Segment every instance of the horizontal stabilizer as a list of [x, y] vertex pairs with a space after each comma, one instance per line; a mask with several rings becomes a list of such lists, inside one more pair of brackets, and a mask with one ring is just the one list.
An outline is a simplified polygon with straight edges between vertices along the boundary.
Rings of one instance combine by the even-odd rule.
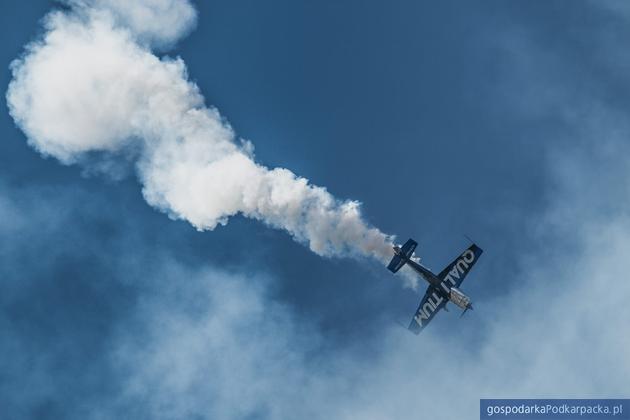
[[418, 244], [413, 239], [409, 239], [403, 246], [401, 250], [403, 254], [405, 254], [407, 258], [410, 258], [413, 254]]
[[395, 254], [388, 266], [386, 267], [395, 274], [406, 262], [406, 259], [410, 258], [413, 254], [417, 246], [417, 242], [411, 239], [409, 239], [402, 247], [399, 253]]
[[405, 260], [403, 260], [400, 256], [396, 255], [395, 255], [387, 267], [388, 269], [394, 273], [395, 273], [405, 264]]

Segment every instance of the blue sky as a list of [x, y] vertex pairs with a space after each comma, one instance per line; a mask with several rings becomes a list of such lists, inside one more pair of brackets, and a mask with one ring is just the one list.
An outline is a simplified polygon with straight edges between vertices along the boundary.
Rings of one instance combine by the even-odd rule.
[[[285, 167], [343, 199], [360, 200], [366, 221], [402, 241], [411, 236], [420, 242], [418, 253], [429, 267], [438, 270], [468, 245], [463, 234], [473, 236], [486, 253], [462, 287], [474, 300], [476, 310], [460, 320], [454, 312], [441, 314], [419, 338], [408, 334], [395, 323], [407, 323], [423, 291], [406, 288], [382, 266], [372, 260], [318, 256], [283, 232], [239, 215], [212, 231], [198, 232], [188, 222], [172, 220], [146, 203], [132, 168], [122, 180], [89, 172], [84, 164], [67, 166], [32, 149], [6, 109], [0, 118], [0, 338], [0, 403], [12, 418], [402, 418], [476, 418], [479, 397], [624, 397], [630, 371], [627, 298], [630, 287], [623, 282], [629, 249], [628, 128], [625, 112], [630, 99], [626, 40], [630, 34], [630, 10], [621, 2], [371, 2], [211, 1], [194, 3], [199, 14], [196, 29], [166, 54], [184, 59], [191, 79], [241, 137], [253, 142], [257, 161], [269, 167]], [[23, 46], [42, 33], [40, 19], [59, 3], [6, 1], [2, 3], [0, 52], [3, 87], [11, 81], [9, 63], [23, 52]]]

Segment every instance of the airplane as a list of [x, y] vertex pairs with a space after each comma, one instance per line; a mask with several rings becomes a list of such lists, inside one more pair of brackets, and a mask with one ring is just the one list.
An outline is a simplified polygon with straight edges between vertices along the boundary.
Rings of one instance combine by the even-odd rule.
[[417, 310], [408, 327], [413, 333], [418, 334], [426, 327], [440, 309], [449, 310], [445, 307], [449, 301], [460, 307], [463, 311], [460, 317], [464, 315], [466, 311], [473, 308], [471, 299], [458, 289], [468, 273], [484, 251], [474, 243], [437, 275], [419, 263], [419, 259], [413, 255], [417, 244], [413, 239], [409, 239], [402, 247], [394, 246], [394, 256], [387, 267], [391, 271], [395, 273], [406, 264], [410, 267], [429, 283], [427, 290]]

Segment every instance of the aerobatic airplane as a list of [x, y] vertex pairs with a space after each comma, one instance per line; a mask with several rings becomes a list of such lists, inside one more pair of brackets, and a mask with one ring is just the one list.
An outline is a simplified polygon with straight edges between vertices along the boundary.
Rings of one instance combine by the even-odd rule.
[[408, 329], [418, 335], [428, 324], [439, 310], [443, 308], [448, 311], [446, 304], [450, 301], [463, 310], [461, 317], [468, 309], [473, 309], [471, 299], [458, 289], [470, 270], [482, 254], [483, 250], [473, 243], [471, 246], [437, 275], [419, 263], [418, 259], [413, 256], [417, 243], [410, 238], [402, 247], [394, 246], [394, 256], [388, 266], [389, 270], [395, 273], [402, 267], [407, 264], [429, 283], [427, 290], [408, 328]]

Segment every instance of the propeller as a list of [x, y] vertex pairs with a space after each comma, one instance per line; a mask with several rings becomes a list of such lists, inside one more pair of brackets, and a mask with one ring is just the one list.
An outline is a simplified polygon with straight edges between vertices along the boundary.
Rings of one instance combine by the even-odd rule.
[[460, 317], [461, 318], [463, 317], [467, 310], [474, 310], [473, 305], [469, 303], [468, 305], [461, 314]]

